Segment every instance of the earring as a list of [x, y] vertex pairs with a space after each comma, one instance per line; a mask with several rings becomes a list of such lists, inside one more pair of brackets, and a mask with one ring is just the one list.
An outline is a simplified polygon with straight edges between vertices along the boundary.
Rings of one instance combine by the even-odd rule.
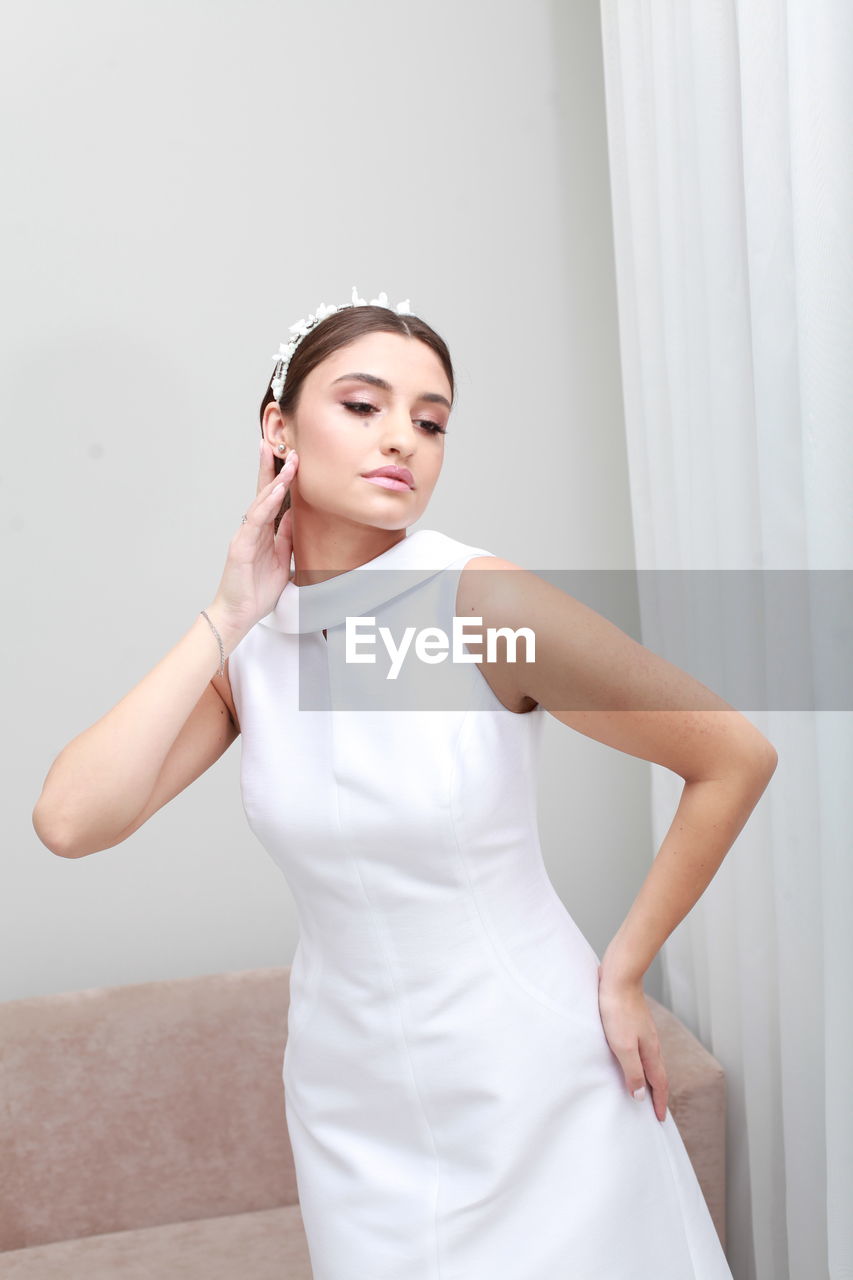
[[281, 451], [285, 450], [286, 446], [285, 444], [279, 443], [277, 447], [280, 451]]

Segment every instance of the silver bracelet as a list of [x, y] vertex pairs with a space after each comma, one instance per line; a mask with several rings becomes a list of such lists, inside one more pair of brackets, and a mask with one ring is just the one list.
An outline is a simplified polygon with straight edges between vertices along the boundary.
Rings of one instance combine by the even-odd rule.
[[203, 608], [200, 612], [206, 619], [212, 630], [218, 642], [220, 655], [220, 666], [217, 674], [220, 676], [224, 675], [224, 664], [225, 660], [223, 644], [221, 637], [217, 629], [204, 609]]

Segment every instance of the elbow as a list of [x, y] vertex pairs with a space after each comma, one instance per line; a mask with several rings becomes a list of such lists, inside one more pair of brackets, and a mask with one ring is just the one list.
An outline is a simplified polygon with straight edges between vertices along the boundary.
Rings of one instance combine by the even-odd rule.
[[767, 786], [775, 771], [778, 761], [778, 754], [772, 743], [762, 736], [756, 745], [750, 744], [748, 750], [743, 755], [740, 768], [743, 773], [753, 778], [762, 790]]
[[726, 743], [726, 748], [704, 774], [699, 775], [700, 780], [708, 779], [737, 778], [745, 781], [750, 780], [761, 784], [762, 789], [768, 784], [776, 769], [778, 761], [778, 754], [772, 743], [756, 730], [734, 743]]
[[774, 745], [754, 726], [750, 722], [745, 733], [740, 736], [735, 750], [740, 766], [766, 778], [768, 781], [775, 771], [778, 761], [778, 754]]
[[763, 742], [759, 756], [759, 764], [762, 771], [766, 772], [768, 781], [775, 771], [778, 763], [778, 753], [774, 745], [765, 738]]
[[74, 858], [79, 856], [72, 842], [56, 823], [52, 823], [45, 813], [39, 809], [38, 803], [32, 813], [32, 825], [40, 841], [49, 851], [57, 856], [65, 858]]

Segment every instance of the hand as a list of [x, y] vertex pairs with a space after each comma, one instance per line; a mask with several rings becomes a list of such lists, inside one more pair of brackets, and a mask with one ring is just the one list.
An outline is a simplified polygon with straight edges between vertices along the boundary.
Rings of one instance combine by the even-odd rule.
[[604, 977], [599, 964], [599, 1007], [606, 1038], [623, 1071], [630, 1095], [648, 1082], [652, 1090], [655, 1112], [661, 1122], [667, 1114], [668, 1082], [657, 1030], [640, 981], [617, 980]]
[[281, 508], [285, 494], [298, 468], [298, 458], [292, 449], [280, 473], [275, 475], [275, 459], [269, 442], [263, 439], [256, 496], [246, 512], [247, 520], [239, 526], [229, 545], [228, 556], [214, 603], [221, 616], [227, 617], [236, 632], [245, 632], [272, 610], [291, 576], [292, 534], [292, 508], [287, 509], [275, 534], [274, 522]]

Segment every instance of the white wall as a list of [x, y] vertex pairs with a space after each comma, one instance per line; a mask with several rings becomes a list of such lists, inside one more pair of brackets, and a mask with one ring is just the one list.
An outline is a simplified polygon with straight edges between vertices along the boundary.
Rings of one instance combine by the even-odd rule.
[[[405, 298], [449, 341], [460, 390], [439, 485], [419, 527], [437, 528], [531, 568], [629, 568], [633, 561], [621, 404], [597, 0], [562, 3], [435, 0], [428, 6], [385, 0], [299, 4], [268, 0], [126, 4], [35, 0], [8, 19], [3, 53], [3, 437], [5, 672], [4, 843], [0, 916], [2, 998], [290, 962], [296, 934], [290, 889], [245, 823], [239, 792], [239, 740], [214, 767], [122, 845], [73, 862], [53, 856], [35, 836], [30, 815], [49, 765], [64, 744], [107, 711], [172, 647], [215, 593], [230, 538], [256, 488], [259, 403], [288, 325], [318, 304], [387, 291], [392, 302]], [[650, 862], [646, 764], [603, 747], [549, 718], [545, 734], [540, 821], [548, 869], [567, 906], [600, 954], [628, 908]], [[473, 487], [463, 472], [475, 463], [483, 478]]]

